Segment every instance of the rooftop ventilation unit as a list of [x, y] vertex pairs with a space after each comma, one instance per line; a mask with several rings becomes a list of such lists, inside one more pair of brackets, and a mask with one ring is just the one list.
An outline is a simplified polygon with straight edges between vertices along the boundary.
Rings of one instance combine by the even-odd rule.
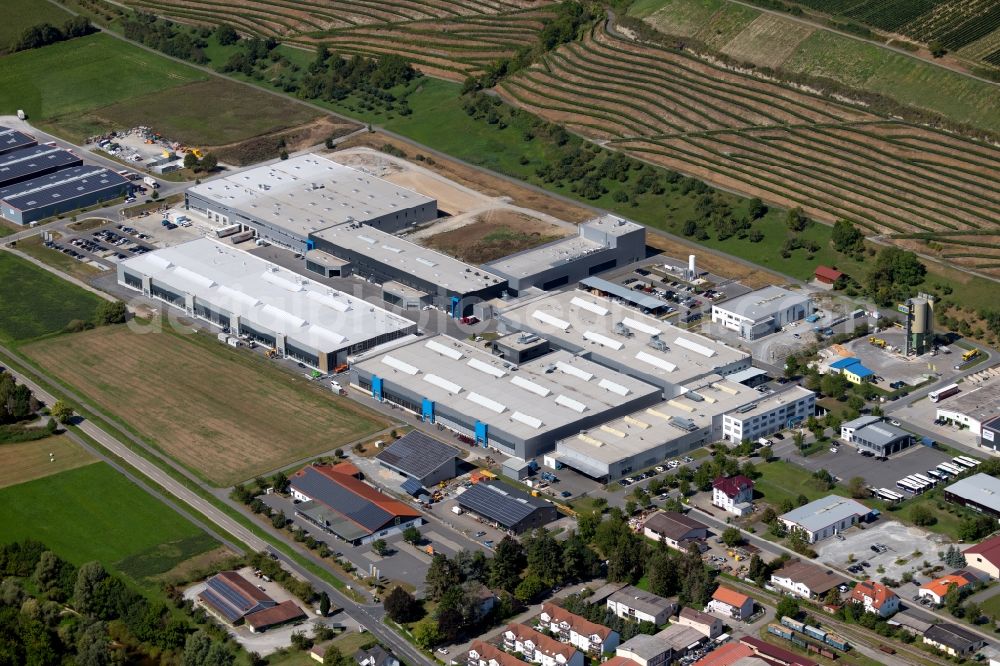
[[628, 338], [632, 338], [633, 334], [630, 328], [626, 326], [623, 322], [616, 322], [614, 326], [614, 333], [622, 336]]
[[648, 343], [648, 346], [658, 351], [664, 352], [668, 352], [670, 349], [668, 345], [657, 335], [652, 335]]

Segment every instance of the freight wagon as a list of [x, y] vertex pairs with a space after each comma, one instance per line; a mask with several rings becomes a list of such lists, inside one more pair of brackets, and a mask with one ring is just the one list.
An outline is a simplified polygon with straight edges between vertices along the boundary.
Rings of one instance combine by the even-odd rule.
[[805, 624], [792, 618], [788, 616], [783, 616], [780, 621], [781, 624], [795, 631], [803, 632], [805, 628]]

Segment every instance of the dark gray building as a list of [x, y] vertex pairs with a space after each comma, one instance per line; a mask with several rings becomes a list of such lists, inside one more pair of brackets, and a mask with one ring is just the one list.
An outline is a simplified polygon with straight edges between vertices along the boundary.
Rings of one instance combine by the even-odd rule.
[[42, 145], [9, 152], [0, 155], [0, 188], [13, 185], [68, 168], [83, 165], [82, 159], [73, 153], [64, 149]]
[[95, 166], [80, 166], [70, 168], [4, 188], [0, 188], [0, 211], [6, 219], [24, 225], [53, 216], [113, 200], [129, 194], [133, 188], [128, 180], [107, 168]]
[[913, 443], [914, 439], [912, 434], [889, 424], [883, 423], [870, 424], [854, 430], [851, 441], [860, 451], [872, 451], [876, 456], [885, 457], [903, 450]]
[[418, 482], [423, 486], [429, 488], [442, 481], [448, 480], [456, 477], [458, 473], [458, 450], [415, 429], [392, 443], [376, 456], [377, 460], [386, 467]]
[[641, 260], [645, 257], [645, 227], [611, 215], [606, 215], [578, 225], [578, 236], [561, 239], [511, 255], [485, 265], [484, 268], [505, 278], [513, 291], [519, 292], [535, 287], [546, 290], [577, 282], [587, 277]]
[[13, 151], [37, 145], [37, 141], [33, 137], [18, 130], [0, 126], [0, 155]]
[[553, 504], [532, 496], [503, 483], [481, 481], [467, 489], [457, 497], [457, 504], [464, 510], [479, 516], [512, 533], [519, 534], [545, 525], [556, 520], [558, 516], [557, 510]]
[[495, 340], [490, 344], [494, 354], [507, 361], [514, 364], [520, 364], [545, 355], [552, 351], [549, 341], [530, 333], [514, 333]]

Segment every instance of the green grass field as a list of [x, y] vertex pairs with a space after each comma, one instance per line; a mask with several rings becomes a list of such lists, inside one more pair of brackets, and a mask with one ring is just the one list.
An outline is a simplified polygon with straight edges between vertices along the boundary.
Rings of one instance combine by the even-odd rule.
[[45, 22], [58, 26], [71, 18], [71, 14], [54, 4], [45, 0], [3, 0], [3, 12], [4, 20], [0, 25], [0, 52], [6, 50], [22, 33], [27, 28]]
[[[141, 582], [141, 578], [165, 571], [191, 556], [218, 546], [208, 535], [130, 482], [106, 464], [96, 463], [0, 490], [0, 541], [10, 541], [29, 538], [40, 540], [57, 553], [77, 565], [94, 560], [120, 570], [120, 565], [127, 565], [123, 572]], [[149, 557], [149, 553], [159, 553], [159, 558]]]
[[61, 331], [72, 320], [91, 320], [101, 299], [95, 295], [60, 279], [54, 275], [6, 251], [0, 251], [0, 341], [7, 343], [27, 341], [44, 335]]
[[22, 108], [34, 122], [52, 120], [65, 114], [78, 114], [121, 101], [184, 84], [207, 79], [205, 75], [192, 68], [169, 60], [102, 33], [6, 56], [0, 69], [0, 114], [12, 114]]
[[765, 500], [777, 508], [786, 498], [794, 502], [800, 494], [812, 501], [831, 494], [847, 496], [847, 492], [843, 487], [837, 486], [830, 490], [824, 490], [817, 487], [814, 480], [808, 471], [788, 461], [779, 460], [764, 464], [757, 465], [757, 470], [761, 475], [755, 482], [755, 490], [760, 492]]

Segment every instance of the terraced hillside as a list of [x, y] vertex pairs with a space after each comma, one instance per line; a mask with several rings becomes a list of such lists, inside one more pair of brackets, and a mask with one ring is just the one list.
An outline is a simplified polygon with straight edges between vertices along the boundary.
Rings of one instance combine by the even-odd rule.
[[550, 14], [545, 8], [553, 0], [240, 0], [126, 0], [130, 6], [183, 22], [210, 25], [228, 23], [242, 33], [276, 37], [285, 42], [311, 48], [322, 42], [338, 53], [377, 56], [388, 53], [401, 54], [428, 74], [456, 80], [481, 72], [485, 65], [500, 58], [512, 56], [519, 48], [533, 44], [545, 18]]
[[586, 136], [650, 161], [783, 206], [802, 206], [808, 214], [828, 223], [845, 217], [867, 228], [868, 233], [896, 238], [933, 237], [941, 254], [954, 262], [1000, 276], [1000, 182], [1000, 150], [988, 144], [878, 116], [851, 105], [684, 52], [638, 42], [603, 25], [581, 42], [570, 44], [546, 56], [542, 63], [502, 83], [498, 91], [508, 100]]

